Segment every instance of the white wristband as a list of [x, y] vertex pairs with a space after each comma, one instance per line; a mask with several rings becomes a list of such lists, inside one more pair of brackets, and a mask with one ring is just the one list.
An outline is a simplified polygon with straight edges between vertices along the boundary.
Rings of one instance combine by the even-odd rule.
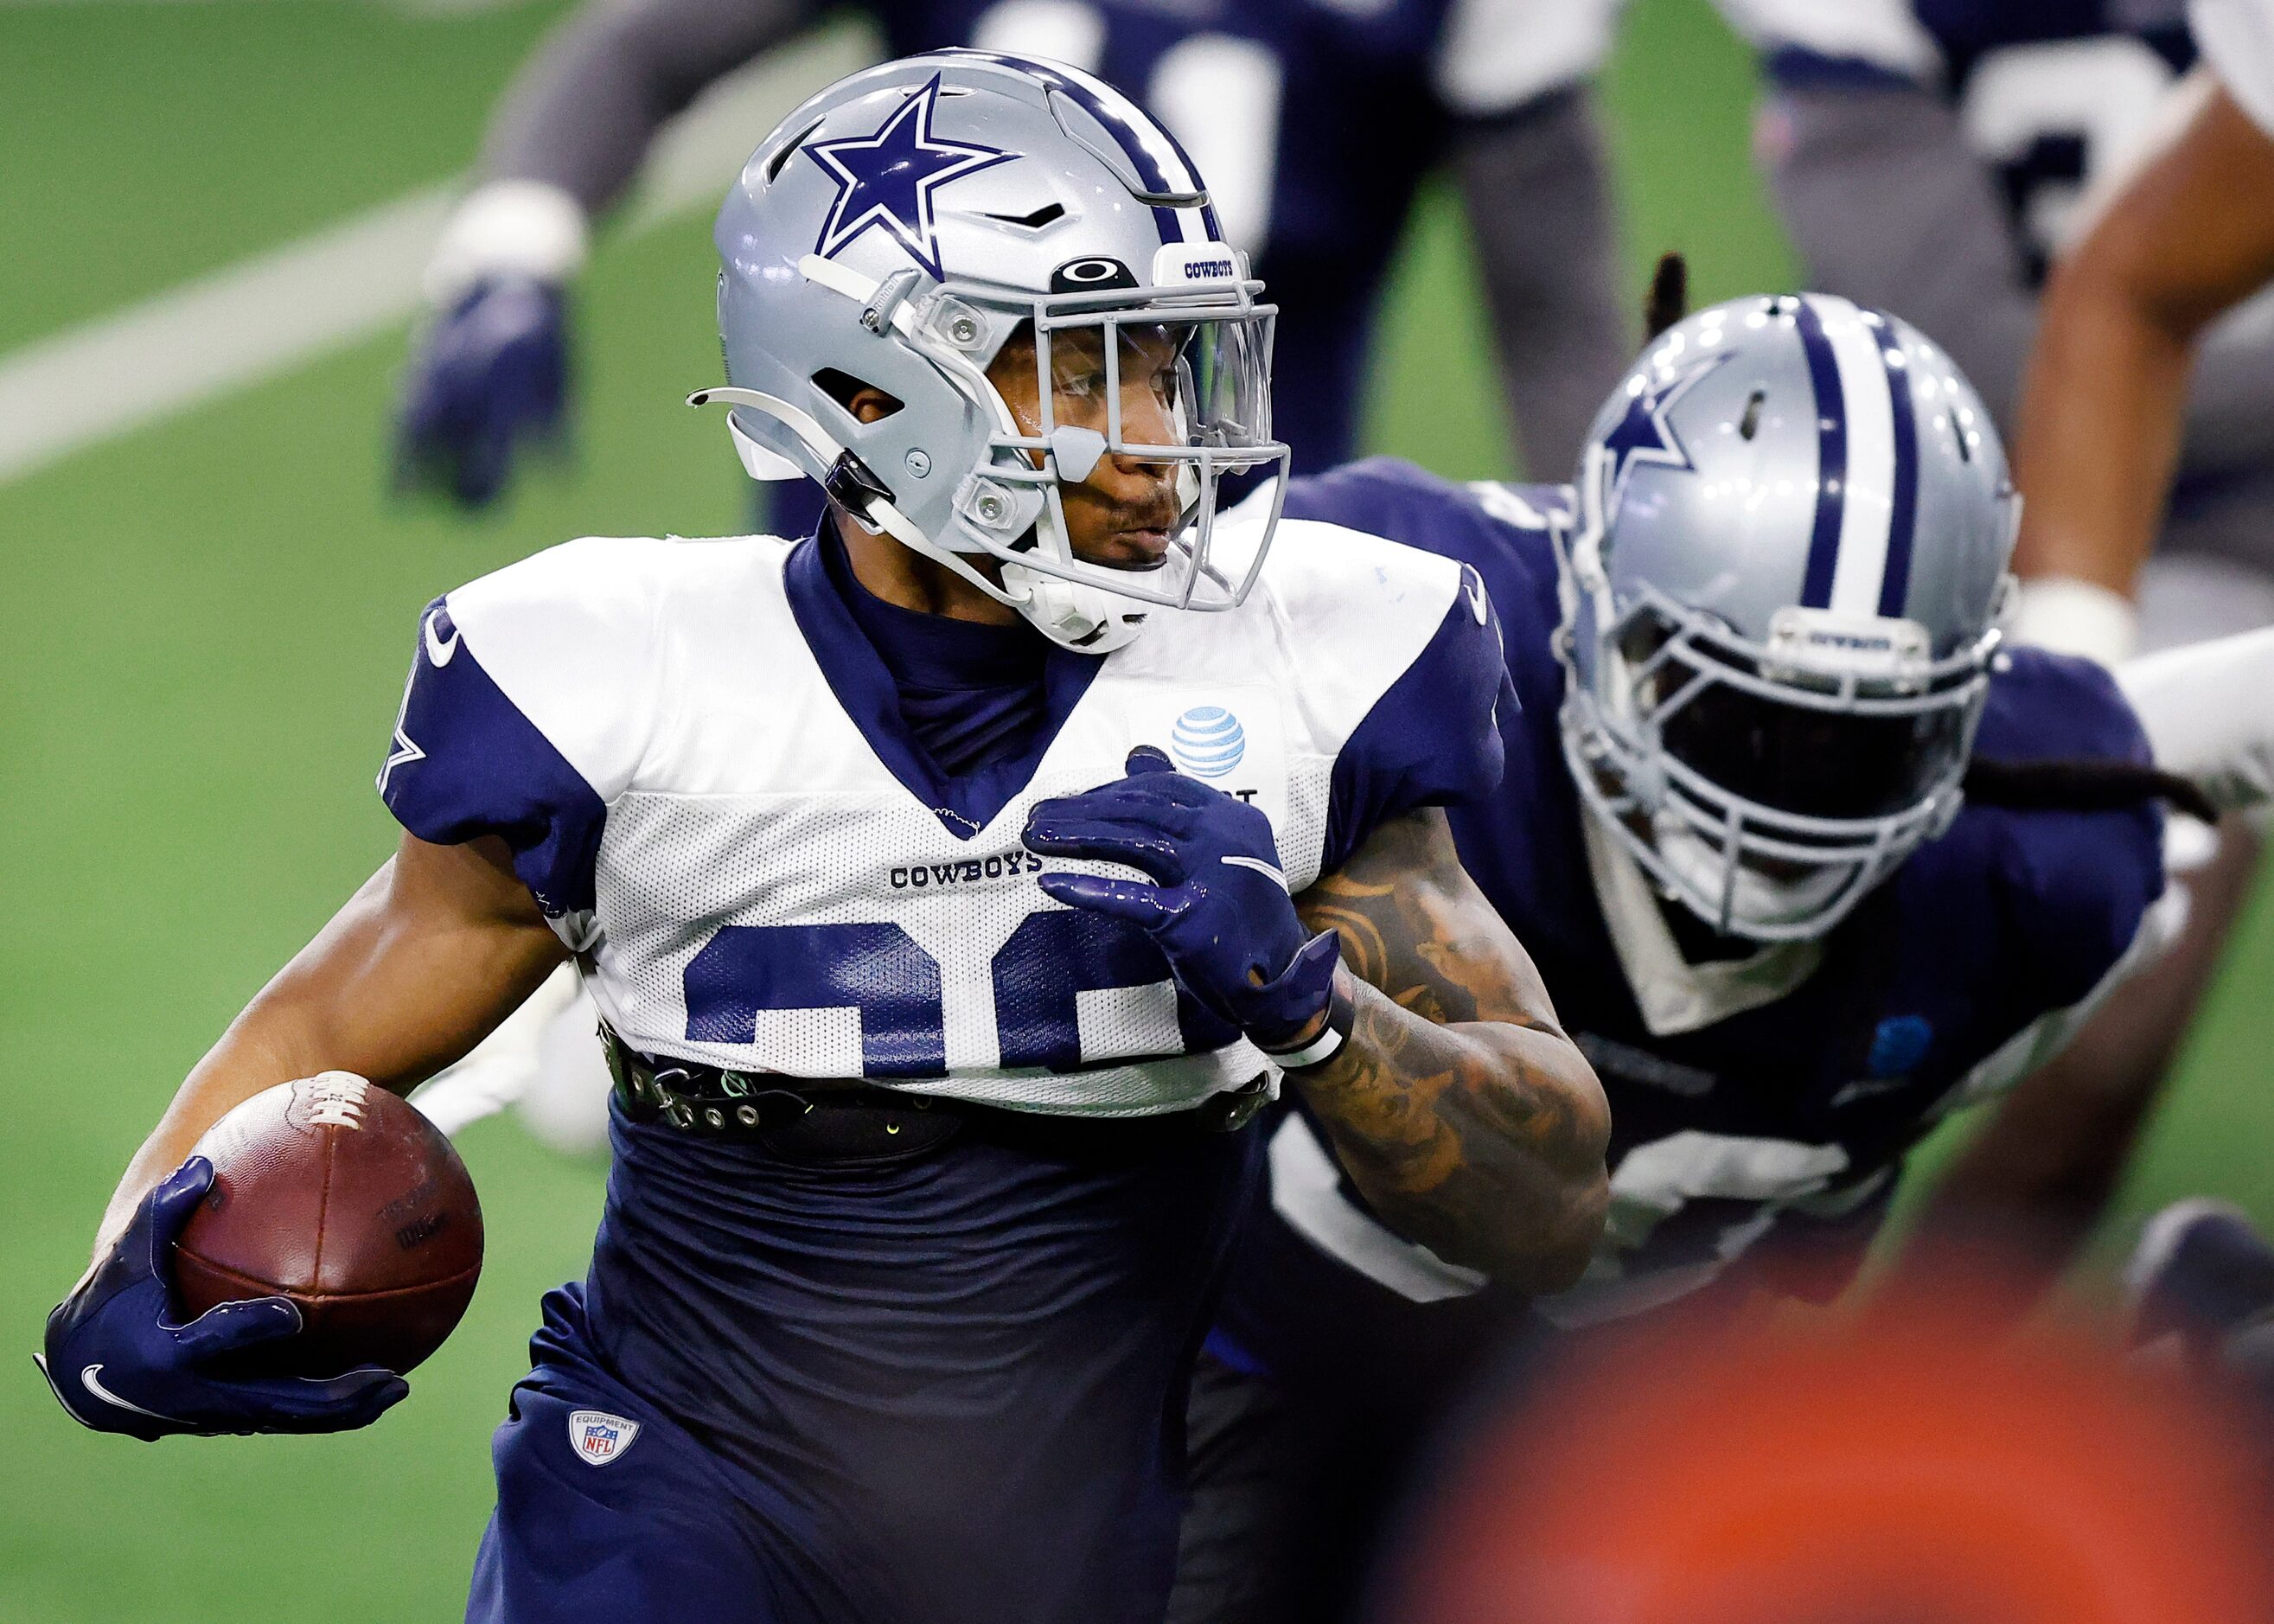
[[1297, 1050], [1284, 1053], [1266, 1052], [1275, 1065], [1284, 1070], [1299, 1069], [1321, 1063], [1339, 1051], [1347, 1039], [1347, 1034], [1329, 1023], [1312, 1041]]
[[2070, 577], [2047, 576], [2021, 581], [2009, 628], [2014, 641], [2062, 653], [2082, 655], [2112, 667], [2130, 657], [2138, 645], [2138, 611], [2130, 599], [2099, 585]]
[[423, 280], [425, 296], [436, 307], [449, 307], [479, 282], [498, 277], [521, 278], [554, 283], [563, 283], [580, 270], [587, 253], [588, 229], [584, 208], [571, 194], [558, 186], [528, 180], [500, 180], [478, 187], [458, 204], [438, 240]]

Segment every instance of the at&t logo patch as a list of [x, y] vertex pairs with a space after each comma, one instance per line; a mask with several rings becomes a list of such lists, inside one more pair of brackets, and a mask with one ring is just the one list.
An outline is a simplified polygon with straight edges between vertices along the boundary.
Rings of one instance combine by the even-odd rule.
[[629, 1450], [640, 1432], [640, 1423], [608, 1413], [588, 1409], [573, 1410], [568, 1418], [568, 1432], [572, 1447], [581, 1459], [596, 1467], [608, 1465]]
[[1225, 776], [1238, 767], [1246, 751], [1246, 735], [1235, 714], [1219, 706], [1201, 706], [1189, 709], [1177, 719], [1171, 731], [1171, 752], [1180, 768], [1199, 777], [1210, 780]]

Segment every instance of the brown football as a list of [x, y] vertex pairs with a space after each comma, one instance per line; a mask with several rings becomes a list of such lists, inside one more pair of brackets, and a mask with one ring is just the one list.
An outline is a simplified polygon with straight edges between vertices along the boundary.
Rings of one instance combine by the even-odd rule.
[[468, 1171], [447, 1137], [407, 1101], [351, 1074], [336, 1071], [272, 1087], [245, 1100], [214, 1124], [195, 1148], [215, 1166], [215, 1182], [177, 1241], [174, 1273], [180, 1309], [192, 1317], [225, 1301], [282, 1294], [300, 1305], [302, 1333], [248, 1356], [262, 1369], [321, 1377], [367, 1363], [407, 1372], [432, 1354], [456, 1325], [475, 1290], [483, 1256], [483, 1220]]

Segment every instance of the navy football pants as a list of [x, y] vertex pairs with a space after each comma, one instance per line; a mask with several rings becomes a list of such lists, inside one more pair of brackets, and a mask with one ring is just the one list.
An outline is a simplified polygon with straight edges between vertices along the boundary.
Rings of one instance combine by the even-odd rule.
[[[947, 1144], [907, 1159], [836, 1160], [805, 1145], [704, 1141], [616, 1119], [616, 1165], [590, 1282], [548, 1294], [533, 1364], [494, 1443], [500, 1502], [482, 1545], [467, 1614], [471, 1624], [629, 1624], [689, 1618], [772, 1624], [1158, 1624], [1171, 1581], [1181, 1499], [1185, 1395], [1240, 1213], [1259, 1173], [1260, 1135], [1137, 1124], [1059, 1124], [981, 1111]], [[637, 1426], [597, 1462], [578, 1446], [576, 1412], [593, 1411]]]

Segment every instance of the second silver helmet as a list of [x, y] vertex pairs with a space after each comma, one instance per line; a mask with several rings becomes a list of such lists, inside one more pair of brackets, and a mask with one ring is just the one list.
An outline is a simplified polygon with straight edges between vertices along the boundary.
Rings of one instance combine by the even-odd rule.
[[1909, 323], [1834, 297], [1811, 295], [1737, 299], [1692, 315], [1657, 338], [1598, 414], [1579, 473], [1579, 521], [1565, 562], [1566, 653], [1573, 676], [1562, 723], [1566, 750], [1590, 811], [1667, 893], [1722, 932], [1769, 941], [1819, 935], [1952, 818], [1996, 652], [2019, 505], [1989, 413], [1951, 360]]

